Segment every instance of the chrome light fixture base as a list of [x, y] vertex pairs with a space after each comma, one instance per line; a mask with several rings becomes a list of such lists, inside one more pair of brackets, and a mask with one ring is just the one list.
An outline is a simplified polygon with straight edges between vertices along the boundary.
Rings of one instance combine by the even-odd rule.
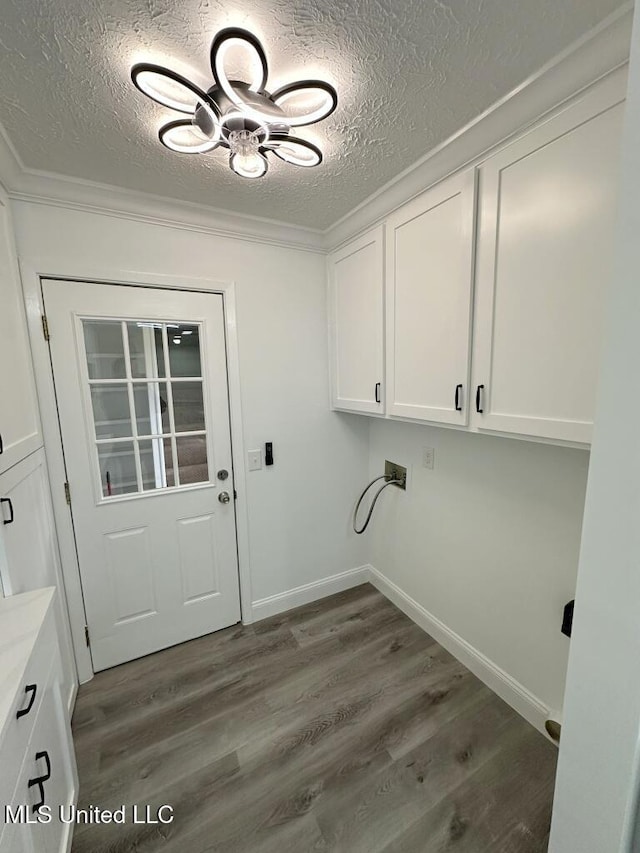
[[[149, 63], [137, 63], [131, 70], [132, 81], [139, 90], [156, 102], [184, 114], [185, 118], [170, 121], [159, 129], [159, 140], [170, 150], [180, 153], [204, 154], [219, 148], [229, 149], [229, 167], [241, 177], [256, 178], [264, 176], [268, 170], [270, 153], [290, 164], [305, 167], [317, 166], [322, 162], [322, 153], [316, 145], [297, 136], [296, 128], [321, 121], [332, 113], [337, 105], [337, 93], [330, 84], [319, 80], [307, 80], [289, 84], [272, 93], [267, 90], [268, 67], [265, 53], [259, 40], [249, 31], [237, 28], [225, 28], [215, 36], [211, 49], [211, 67], [215, 83], [206, 92], [188, 79], [170, 69]], [[251, 62], [251, 82], [228, 78], [225, 69], [225, 59], [230, 49], [245, 51]]]

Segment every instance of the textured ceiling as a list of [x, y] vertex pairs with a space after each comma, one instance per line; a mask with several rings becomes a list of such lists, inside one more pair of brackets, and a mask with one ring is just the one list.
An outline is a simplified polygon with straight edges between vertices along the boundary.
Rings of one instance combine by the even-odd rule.
[[[482, 111], [617, 8], [620, 0], [250, 0], [52, 0], [3, 0], [0, 21], [0, 119], [25, 166], [315, 228], [325, 228]], [[266, 179], [249, 182], [232, 175], [222, 151], [204, 155], [179, 155], [166, 150], [156, 141], [157, 128], [165, 117], [180, 117], [146, 99], [130, 84], [129, 67], [136, 60], [160, 61], [209, 86], [208, 49], [215, 31], [231, 24], [253, 29], [262, 38], [270, 64], [269, 88], [300, 77], [321, 77], [336, 85], [340, 101], [337, 111], [323, 123], [299, 131], [322, 146], [326, 161], [318, 168], [306, 170], [275, 161]]]

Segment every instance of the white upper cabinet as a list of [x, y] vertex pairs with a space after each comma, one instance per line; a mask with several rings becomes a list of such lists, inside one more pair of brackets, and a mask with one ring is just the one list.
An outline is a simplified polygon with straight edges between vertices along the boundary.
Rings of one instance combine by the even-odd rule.
[[442, 182], [400, 209], [387, 220], [387, 249], [386, 256], [387, 286], [386, 301], [387, 411], [389, 415], [440, 423], [464, 425], [468, 423], [468, 398], [471, 310], [472, 306], [475, 174], [472, 169]]
[[[335, 408], [551, 442], [586, 446], [591, 442], [605, 301], [610, 280], [617, 207], [619, 151], [625, 96], [624, 77], [610, 75], [488, 156], [437, 184], [390, 214], [384, 223], [385, 252], [381, 227], [348, 245], [330, 259]], [[376, 401], [377, 383], [381, 381], [385, 366], [380, 405]], [[384, 336], [382, 328], [383, 278], [384, 282]]]
[[329, 257], [329, 297], [331, 316], [332, 402], [334, 409], [383, 414], [383, 229], [379, 226]]
[[2, 443], [0, 457], [0, 474], [42, 444], [32, 370], [31, 356], [27, 334], [11, 219], [6, 195], [0, 190], [0, 439]]
[[477, 254], [473, 427], [553, 440], [590, 443], [594, 415], [604, 302], [611, 271], [617, 192], [618, 148], [624, 107], [606, 87], [594, 97], [584, 98], [485, 161], [480, 170], [479, 236]]

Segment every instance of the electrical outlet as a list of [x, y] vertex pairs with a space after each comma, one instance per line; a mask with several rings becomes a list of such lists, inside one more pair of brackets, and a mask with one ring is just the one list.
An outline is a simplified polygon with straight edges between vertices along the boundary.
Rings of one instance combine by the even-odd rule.
[[430, 469], [434, 469], [434, 459], [435, 453], [434, 448], [430, 447], [423, 447], [423, 456], [422, 463], [424, 468]]
[[260, 449], [248, 451], [248, 467], [249, 471], [259, 470], [263, 468], [263, 463], [262, 450]]

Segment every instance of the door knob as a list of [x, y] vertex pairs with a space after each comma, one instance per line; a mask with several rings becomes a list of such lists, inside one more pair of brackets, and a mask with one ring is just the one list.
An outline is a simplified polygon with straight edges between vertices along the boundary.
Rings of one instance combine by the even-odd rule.
[[230, 496], [228, 492], [224, 491], [219, 493], [218, 498], [219, 502], [223, 504], [226, 504], [230, 502]]

